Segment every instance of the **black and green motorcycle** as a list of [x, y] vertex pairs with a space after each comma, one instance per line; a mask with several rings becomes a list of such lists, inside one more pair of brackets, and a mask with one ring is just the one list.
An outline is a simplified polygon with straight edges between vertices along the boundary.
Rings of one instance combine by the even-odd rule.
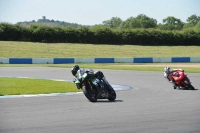
[[[112, 86], [103, 78], [101, 80], [96, 77], [93, 70], [88, 68], [82, 76], [82, 82], [80, 85], [80, 81], [76, 78], [74, 79], [74, 83], [80, 87], [83, 91], [84, 94], [88, 100], [92, 102], [96, 102], [98, 98], [99, 99], [108, 99], [110, 101], [115, 101], [116, 97], [116, 93]], [[100, 85], [102, 86], [103, 84], [103, 87], [100, 87]]]

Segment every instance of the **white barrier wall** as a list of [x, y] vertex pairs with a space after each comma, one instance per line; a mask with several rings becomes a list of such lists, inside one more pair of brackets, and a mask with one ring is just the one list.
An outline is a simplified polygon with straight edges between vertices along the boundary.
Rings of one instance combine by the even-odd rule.
[[153, 58], [153, 63], [170, 63], [171, 62], [171, 58], [161, 58], [157, 57], [159, 58]]
[[191, 57], [190, 60], [190, 62], [200, 62], [200, 58], [198, 57]]
[[133, 63], [133, 58], [114, 58], [114, 62], [117, 63]]
[[33, 58], [32, 60], [32, 64], [54, 64], [54, 59], [52, 58]]
[[75, 58], [75, 61], [73, 62], [78, 63], [94, 63], [94, 58]]
[[9, 58], [0, 58], [0, 64], [9, 64]]

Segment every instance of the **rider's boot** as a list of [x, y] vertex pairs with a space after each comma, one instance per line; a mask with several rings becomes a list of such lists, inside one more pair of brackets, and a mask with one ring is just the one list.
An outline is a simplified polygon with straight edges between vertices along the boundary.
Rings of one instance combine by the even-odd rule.
[[176, 89], [177, 88], [177, 84], [173, 81], [172, 80], [173, 88]]
[[175, 90], [177, 87], [177, 86], [173, 86]]

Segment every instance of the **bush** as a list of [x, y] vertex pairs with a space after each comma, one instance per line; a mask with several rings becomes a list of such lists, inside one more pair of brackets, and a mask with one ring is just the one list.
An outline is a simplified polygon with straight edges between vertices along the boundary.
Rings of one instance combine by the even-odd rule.
[[175, 31], [156, 29], [145, 29], [143, 28], [133, 29], [115, 30], [101, 25], [97, 26], [91, 28], [84, 26], [78, 28], [68, 27], [62, 28], [64, 27], [52, 27], [34, 24], [29, 27], [23, 27], [19, 25], [14, 25], [6, 23], [0, 23], [0, 40], [15, 41], [29, 41], [36, 42], [55, 43], [59, 42], [68, 43], [82, 43], [105, 44], [115, 44], [146, 45], [200, 45], [200, 22], [195, 27], [191, 28], [186, 28], [183, 30], [178, 30], [180, 31], [174, 30]]

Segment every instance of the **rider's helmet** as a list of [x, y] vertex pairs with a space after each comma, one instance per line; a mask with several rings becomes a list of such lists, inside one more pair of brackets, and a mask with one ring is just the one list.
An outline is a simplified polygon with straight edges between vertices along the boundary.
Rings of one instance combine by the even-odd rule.
[[170, 71], [170, 66], [169, 68], [168, 66], [164, 68], [164, 72], [168, 74]]
[[77, 71], [81, 68], [77, 65], [73, 66], [71, 70], [73, 76], [74, 74], [74, 77], [77, 73]]

